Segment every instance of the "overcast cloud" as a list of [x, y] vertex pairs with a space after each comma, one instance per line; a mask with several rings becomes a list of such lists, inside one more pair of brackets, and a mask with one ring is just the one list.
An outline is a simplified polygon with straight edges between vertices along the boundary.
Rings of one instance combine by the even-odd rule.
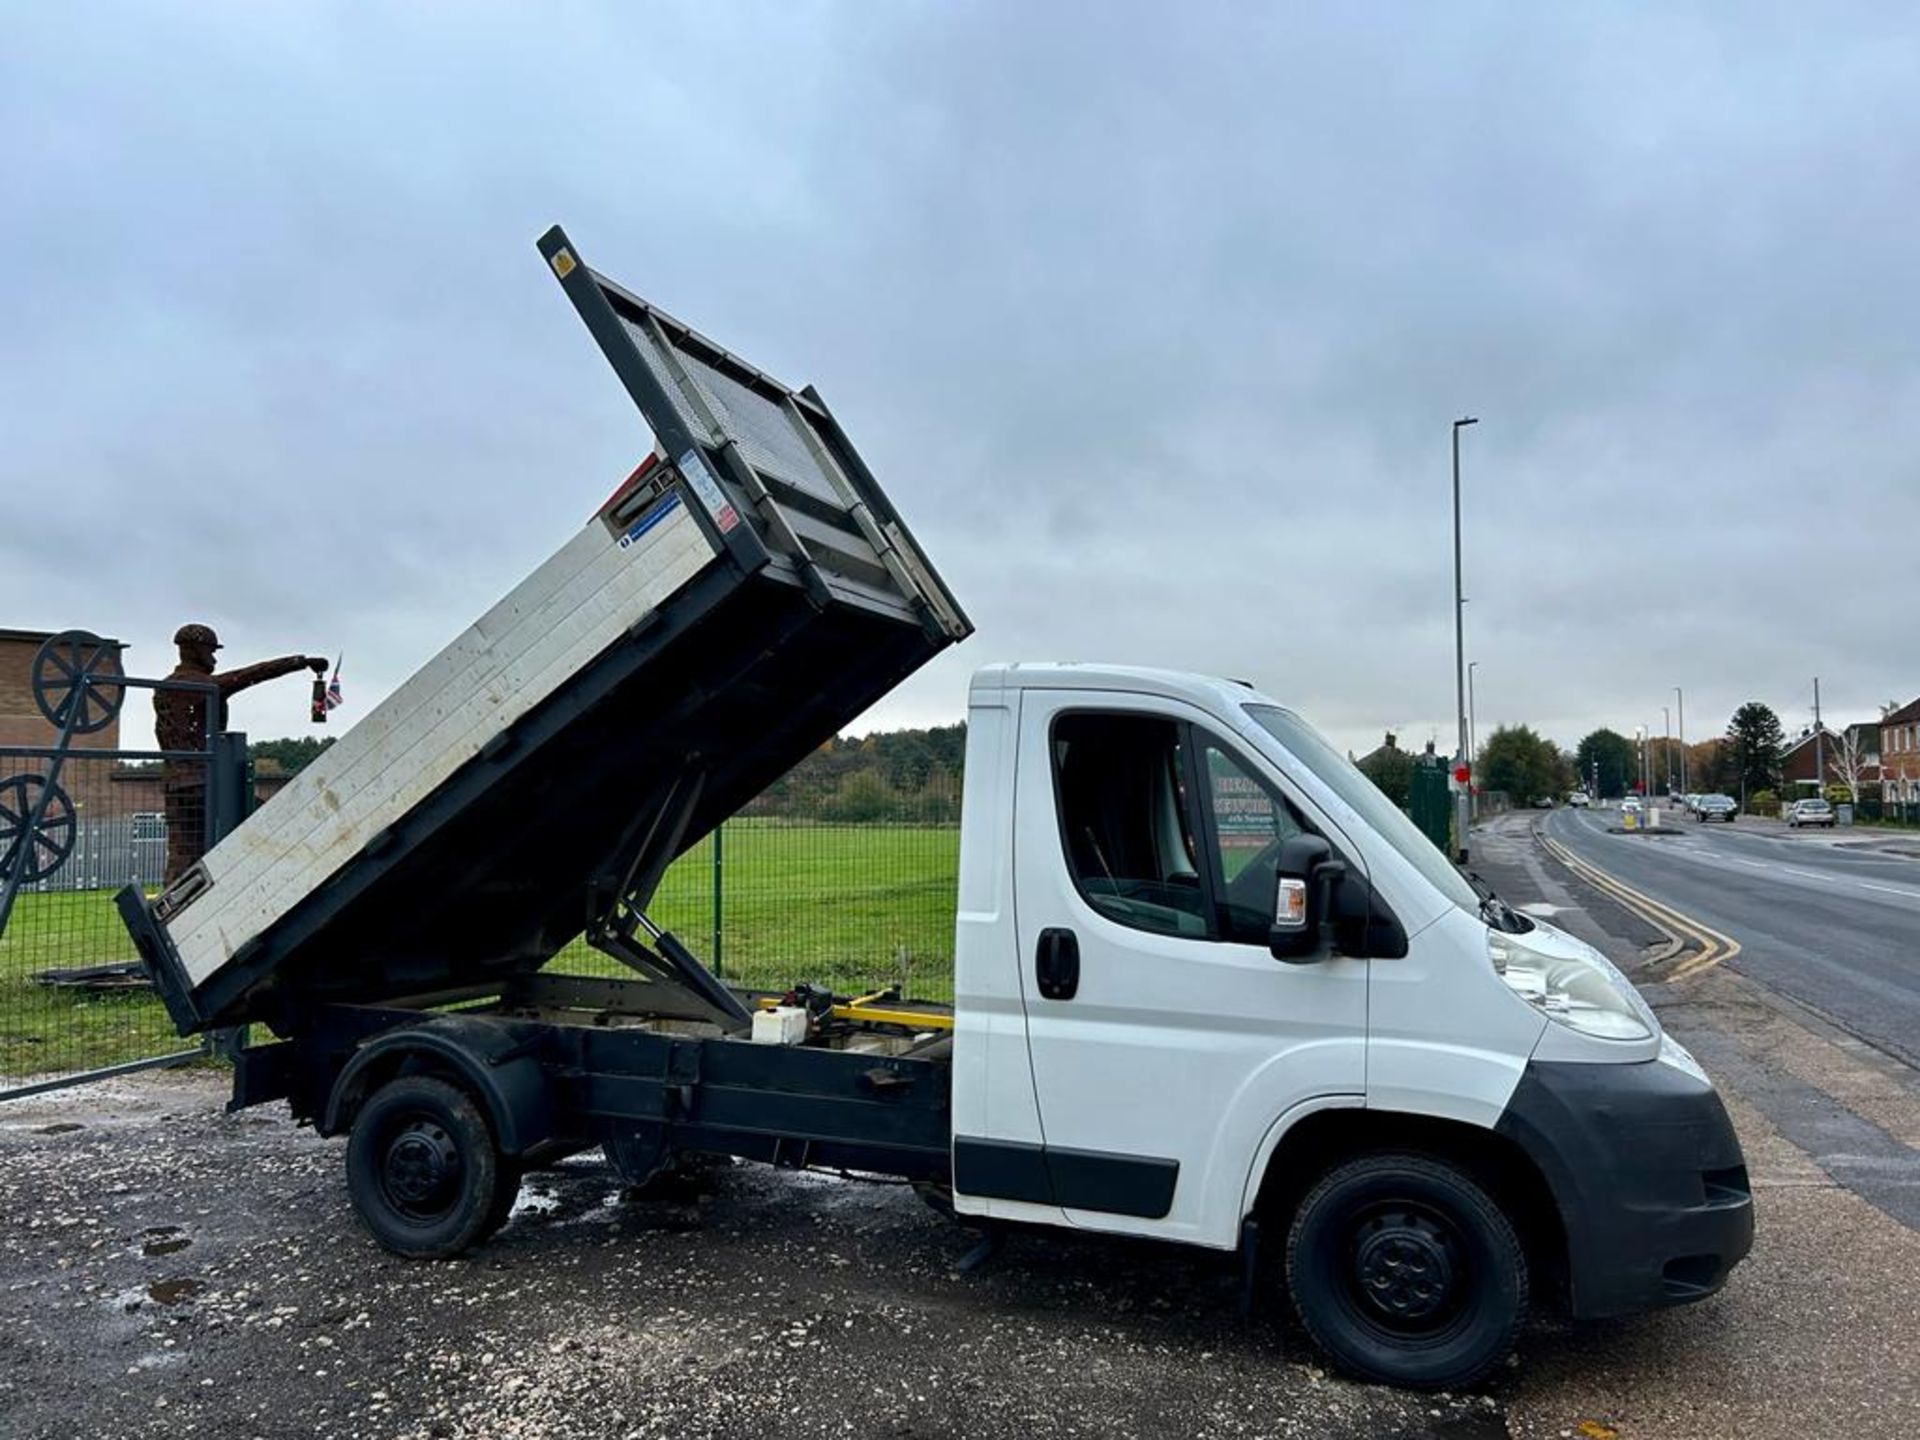
[[[1651, 724], [1682, 684], [1691, 736], [1721, 731], [1734, 704], [1757, 696], [1802, 724], [1818, 673], [1830, 721], [1919, 695], [1920, 303], [1912, 262], [1920, 198], [1920, 19], [1911, 6], [1232, 6], [782, 4], [34, 7], [12, 13], [0, 39], [0, 626], [93, 628], [131, 641], [136, 671], [167, 669], [177, 623], [215, 623], [236, 662], [291, 650], [346, 652], [347, 719], [360, 715], [574, 531], [652, 441], [532, 246], [558, 220], [596, 266], [790, 382], [819, 385], [980, 628], [863, 720], [862, 728], [958, 719], [972, 667], [1008, 658], [1113, 659], [1248, 676], [1360, 751], [1387, 729], [1449, 743], [1453, 698], [1447, 426], [1465, 412], [1467, 622], [1481, 727], [1526, 720], [1568, 745], [1593, 726]], [[256, 736], [307, 733], [304, 684], [284, 680], [239, 702], [235, 721]]]

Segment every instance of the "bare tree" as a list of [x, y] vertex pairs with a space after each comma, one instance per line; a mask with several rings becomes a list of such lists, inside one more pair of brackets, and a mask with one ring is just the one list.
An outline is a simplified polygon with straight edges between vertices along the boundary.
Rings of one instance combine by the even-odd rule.
[[1852, 803], [1858, 807], [1860, 801], [1860, 787], [1864, 772], [1868, 767], [1865, 753], [1860, 743], [1859, 727], [1849, 726], [1840, 731], [1822, 730], [1829, 745], [1827, 756], [1830, 773], [1848, 790]]

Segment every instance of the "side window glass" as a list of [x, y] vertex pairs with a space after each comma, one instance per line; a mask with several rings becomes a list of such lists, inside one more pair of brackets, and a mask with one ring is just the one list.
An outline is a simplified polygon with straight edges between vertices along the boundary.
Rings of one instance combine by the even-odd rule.
[[1266, 945], [1277, 893], [1279, 846], [1307, 829], [1291, 805], [1248, 772], [1237, 760], [1211, 742], [1201, 742], [1202, 771], [1208, 790], [1202, 801], [1210, 808], [1221, 886], [1218, 933], [1226, 940]]
[[1078, 888], [1090, 905], [1117, 922], [1144, 930], [1206, 938], [1209, 928], [1186, 781], [1186, 759], [1179, 726], [1170, 720], [1149, 716], [1092, 713], [1063, 715], [1054, 724], [1052, 744], [1056, 794], [1065, 856]]

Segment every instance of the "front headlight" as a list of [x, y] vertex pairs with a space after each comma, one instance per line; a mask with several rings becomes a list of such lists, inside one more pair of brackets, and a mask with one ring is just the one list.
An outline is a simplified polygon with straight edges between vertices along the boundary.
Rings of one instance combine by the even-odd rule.
[[[1595, 950], [1556, 931], [1541, 931], [1543, 944], [1528, 945], [1528, 936], [1488, 931], [1489, 959], [1510, 989], [1550, 1019], [1587, 1035], [1607, 1040], [1642, 1041], [1654, 1035], [1652, 1017], [1624, 977]], [[1568, 941], [1564, 948], [1551, 940]]]

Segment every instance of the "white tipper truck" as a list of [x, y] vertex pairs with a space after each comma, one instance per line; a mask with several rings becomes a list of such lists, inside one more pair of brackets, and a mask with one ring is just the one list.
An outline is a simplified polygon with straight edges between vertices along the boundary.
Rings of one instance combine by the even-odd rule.
[[[818, 395], [784, 386], [588, 268], [557, 227], [539, 248], [655, 433], [656, 451], [584, 530], [159, 896], [124, 890], [119, 908], [181, 1032], [263, 1022], [274, 1036], [236, 1051], [234, 1105], [282, 1100], [324, 1134], [346, 1134], [347, 1183], [361, 1222], [390, 1251], [427, 1259], [465, 1252], [504, 1222], [524, 1171], [595, 1145], [635, 1184], [691, 1152], [907, 1177], [970, 1223], [1103, 1231], [1241, 1253], [1249, 1296], [1284, 1287], [1309, 1333], [1350, 1373], [1412, 1386], [1464, 1386], [1503, 1361], [1532, 1302], [1595, 1318], [1693, 1300], [1717, 1291], [1752, 1244], [1752, 1202], [1741, 1150], [1712, 1084], [1616, 969], [1581, 940], [1515, 912], [1471, 881], [1295, 712], [1239, 682], [1134, 667], [991, 665], [973, 678], [968, 711], [952, 1007], [895, 998], [762, 994], [724, 984], [645, 910], [669, 862], [971, 626]], [[633, 978], [567, 977], [544, 967], [582, 931]]]

